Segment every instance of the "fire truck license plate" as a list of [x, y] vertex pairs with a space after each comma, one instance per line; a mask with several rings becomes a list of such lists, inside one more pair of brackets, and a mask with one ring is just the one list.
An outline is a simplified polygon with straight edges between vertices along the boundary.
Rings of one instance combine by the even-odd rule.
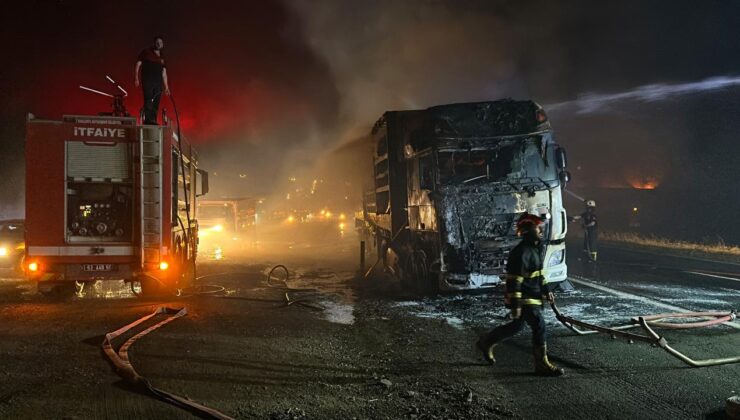
[[82, 264], [81, 268], [82, 268], [83, 271], [112, 271], [113, 269], [113, 264]]

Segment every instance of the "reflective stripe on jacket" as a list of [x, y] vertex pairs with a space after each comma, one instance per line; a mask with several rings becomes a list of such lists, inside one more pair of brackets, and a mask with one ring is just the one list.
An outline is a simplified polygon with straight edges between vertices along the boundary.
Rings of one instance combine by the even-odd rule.
[[523, 305], [543, 305], [542, 296], [548, 293], [549, 289], [544, 275], [545, 271], [542, 262], [542, 249], [540, 243], [535, 243], [524, 238], [511, 252], [507, 262], [505, 303], [507, 307], [517, 307]]

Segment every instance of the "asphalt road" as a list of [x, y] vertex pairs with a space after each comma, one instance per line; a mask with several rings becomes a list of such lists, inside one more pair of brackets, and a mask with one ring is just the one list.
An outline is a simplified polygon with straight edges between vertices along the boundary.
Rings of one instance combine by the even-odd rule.
[[[0, 418], [193, 418], [192, 414], [143, 393], [120, 380], [99, 349], [104, 335], [162, 306], [187, 307], [189, 314], [141, 338], [129, 351], [133, 366], [156, 386], [239, 418], [460, 418], [722, 418], [726, 398], [740, 393], [740, 364], [691, 369], [659, 348], [600, 335], [578, 336], [566, 329], [547, 311], [551, 359], [566, 369], [566, 377], [542, 378], [532, 375], [530, 337], [527, 331], [498, 347], [496, 366], [485, 365], [472, 346], [479, 333], [502, 322], [506, 314], [499, 291], [418, 299], [404, 294], [388, 280], [359, 281], [355, 275], [357, 247], [354, 237], [323, 228], [301, 240], [292, 235], [270, 245], [271, 249], [200, 264], [201, 283], [225, 287], [220, 295], [179, 297], [163, 300], [140, 300], [115, 281], [97, 285], [82, 296], [55, 302], [36, 294], [32, 285], [0, 272], [0, 292]], [[577, 250], [569, 249], [569, 270], [578, 277], [575, 291], [557, 294], [558, 306], [569, 316], [604, 325], [622, 325], [632, 316], [668, 312], [670, 307], [691, 310], [722, 310], [740, 307], [740, 267], [604, 247], [597, 266], [579, 263]], [[662, 331], [670, 344], [694, 358], [740, 356], [740, 331], [726, 325], [694, 330]], [[288, 297], [303, 302], [287, 305], [284, 288], [267, 285], [264, 274], [276, 263], [284, 263], [292, 270], [288, 285]]]

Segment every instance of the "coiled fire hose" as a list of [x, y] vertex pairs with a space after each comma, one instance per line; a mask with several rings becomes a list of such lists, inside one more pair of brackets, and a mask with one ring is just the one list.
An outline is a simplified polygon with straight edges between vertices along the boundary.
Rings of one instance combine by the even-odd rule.
[[[291, 306], [295, 304], [317, 311], [322, 311], [323, 308], [310, 304], [311, 300], [306, 298], [296, 299], [292, 299], [289, 294], [289, 292], [315, 292], [317, 289], [303, 288], [292, 288], [287, 285], [290, 277], [290, 272], [286, 266], [282, 265], [276, 265], [268, 272], [266, 280], [267, 285], [272, 288], [283, 289], [284, 291], [285, 306]], [[285, 277], [282, 281], [274, 277], [273, 273], [278, 270], [281, 270], [285, 272]]]
[[[138, 374], [130, 362], [128, 356], [128, 349], [139, 339], [153, 331], [187, 314], [186, 307], [175, 309], [164, 307], [159, 307], [152, 313], [142, 317], [135, 321], [112, 332], [107, 333], [101, 346], [104, 352], [115, 368], [117, 374], [127, 382], [137, 388], [161, 400], [191, 412], [202, 417], [224, 420], [234, 419], [218, 411], [165, 391], [155, 387], [145, 378]], [[159, 315], [168, 315], [165, 319], [151, 326], [128, 339], [116, 352], [112, 344], [113, 340], [135, 327]]]
[[[702, 367], [736, 363], [740, 362], [740, 356], [733, 357], [698, 360], [692, 359], [668, 345], [667, 340], [655, 332], [651, 326], [662, 327], [666, 325], [670, 328], [695, 328], [702, 326], [714, 325], [734, 320], [736, 315], [734, 311], [730, 312], [695, 312], [671, 314], [662, 314], [644, 317], [642, 316], [631, 319], [637, 324], [624, 325], [615, 327], [606, 327], [588, 323], [563, 315], [553, 301], [551, 306], [558, 320], [569, 329], [577, 334], [582, 335], [599, 332], [632, 340], [644, 342], [661, 348], [673, 356], [692, 367]], [[659, 321], [668, 318], [703, 318], [715, 316], [714, 320], [691, 323], [687, 323], [688, 326], [678, 326], [683, 324], [660, 322]], [[642, 335], [624, 331], [625, 329], [642, 327], [648, 335]], [[578, 328], [583, 328], [590, 331], [583, 331]]]

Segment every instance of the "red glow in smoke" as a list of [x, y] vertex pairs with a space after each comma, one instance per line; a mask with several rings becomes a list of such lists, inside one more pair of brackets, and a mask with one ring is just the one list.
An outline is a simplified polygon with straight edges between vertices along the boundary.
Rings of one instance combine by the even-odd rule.
[[[294, 21], [295, 17], [279, 2], [257, 2], [226, 8], [216, 8], [202, 2], [184, 2], [168, 12], [173, 19], [161, 19], [162, 13], [168, 7], [137, 1], [122, 9], [115, 20], [108, 19], [111, 9], [105, 5], [88, 5], [60, 2], [41, 9], [18, 4], [13, 14], [22, 17], [13, 19], [8, 31], [22, 36], [0, 40], [7, 54], [14, 62], [6, 79], [12, 81], [9, 109], [20, 115], [28, 111], [45, 118], [57, 119], [64, 114], [94, 114], [111, 111], [111, 98], [79, 90], [78, 85], [116, 94], [116, 88], [104, 78], [108, 74], [130, 93], [125, 102], [129, 113], [138, 117], [143, 101], [141, 90], [133, 85], [134, 67], [138, 53], [151, 44], [150, 34], [163, 33], [165, 40], [165, 56], [171, 91], [176, 99], [183, 134], [195, 143], [234, 141], [259, 142], [258, 134], [273, 128], [298, 128], [295, 138], [301, 140], [306, 129], [299, 127], [332, 112], [338, 102], [332, 76], [321, 59], [303, 41]], [[167, 108], [168, 117], [174, 121], [176, 117], [172, 103], [164, 97], [159, 109]], [[36, 26], [27, 25], [27, 21], [38, 21]]]
[[[236, 81], [222, 80], [220, 86], [209, 86], [192, 82], [192, 73], [176, 74], [170, 76], [172, 93], [176, 100], [181, 128], [186, 136], [196, 143], [209, 142], [218, 142], [234, 137], [245, 138], [244, 134], [282, 124], [288, 124], [311, 117], [310, 98], [291, 96], [278, 86], [266, 83], [257, 87], [245, 85]], [[104, 75], [98, 75], [89, 70], [71, 68], [63, 73], [51, 73], [43, 77], [44, 91], [35, 89], [29, 92], [26, 101], [32, 105], [31, 112], [47, 118], [57, 118], [63, 114], [96, 114], [110, 111], [113, 99], [78, 89], [79, 84], [108, 93], [116, 93], [115, 88], [104, 79]], [[114, 78], [130, 93], [125, 102], [129, 115], [138, 116], [144, 100], [140, 89], [113, 74]], [[160, 115], [163, 108], [174, 125], [176, 116], [172, 101], [165, 96], [160, 104]]]

